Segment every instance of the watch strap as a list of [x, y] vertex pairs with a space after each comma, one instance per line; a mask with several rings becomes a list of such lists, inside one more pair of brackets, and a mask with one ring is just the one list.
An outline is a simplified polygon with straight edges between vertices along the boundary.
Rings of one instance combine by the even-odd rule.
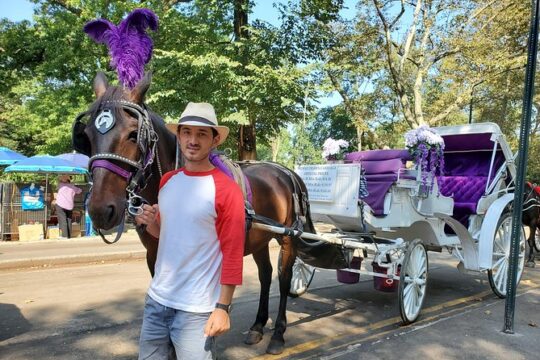
[[230, 311], [231, 305], [229, 304], [225, 304], [217, 302], [215, 306], [216, 309], [221, 309], [227, 312], [228, 314]]

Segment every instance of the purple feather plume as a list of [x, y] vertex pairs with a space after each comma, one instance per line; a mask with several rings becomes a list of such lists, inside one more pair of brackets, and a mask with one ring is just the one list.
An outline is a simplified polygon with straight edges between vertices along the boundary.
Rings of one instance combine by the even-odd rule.
[[116, 69], [121, 83], [128, 88], [133, 89], [144, 74], [144, 66], [151, 58], [153, 47], [153, 42], [146, 32], [147, 27], [156, 32], [158, 25], [158, 18], [151, 10], [142, 8], [133, 11], [117, 26], [105, 19], [100, 19], [89, 22], [84, 26], [84, 31], [91, 38], [98, 43], [103, 43], [107, 45], [111, 59], [111, 66]]

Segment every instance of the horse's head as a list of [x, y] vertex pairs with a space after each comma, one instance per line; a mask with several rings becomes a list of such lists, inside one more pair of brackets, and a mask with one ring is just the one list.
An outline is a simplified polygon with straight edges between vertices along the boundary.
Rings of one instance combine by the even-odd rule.
[[[95, 227], [102, 229], [109, 229], [119, 224], [123, 219], [126, 207], [126, 191], [137, 191], [137, 182], [144, 181], [144, 173], [152, 162], [157, 138], [148, 113], [143, 104], [145, 94], [150, 85], [150, 74], [145, 75], [132, 90], [120, 87], [109, 86], [104, 73], [98, 73], [95, 78], [93, 87], [97, 99], [91, 106], [89, 110], [78, 117], [73, 126], [73, 143], [74, 149], [90, 157], [89, 168], [93, 181], [92, 190], [89, 200], [89, 212]], [[88, 121], [81, 121], [86, 117]]]

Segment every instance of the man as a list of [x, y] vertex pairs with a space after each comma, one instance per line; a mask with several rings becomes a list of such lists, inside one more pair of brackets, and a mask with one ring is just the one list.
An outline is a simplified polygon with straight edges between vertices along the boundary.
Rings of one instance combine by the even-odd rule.
[[238, 185], [223, 173], [214, 167], [209, 160], [210, 151], [225, 141], [229, 131], [227, 127], [218, 125], [214, 109], [209, 103], [189, 103], [181, 116], [178, 124], [167, 124], [168, 128], [177, 136], [185, 161], [185, 167], [165, 174], [161, 180], [158, 203], [152, 206], [146, 205], [143, 214], [136, 217], [136, 222], [147, 226], [146, 231], [159, 239], [159, 244], [154, 276], [151, 282], [146, 299], [140, 342], [139, 359], [167, 359], [172, 342], [178, 359], [210, 359], [215, 357], [215, 337], [230, 329], [229, 310], [236, 284], [240, 286], [242, 279], [242, 267], [245, 235], [244, 231], [245, 219], [243, 195]]

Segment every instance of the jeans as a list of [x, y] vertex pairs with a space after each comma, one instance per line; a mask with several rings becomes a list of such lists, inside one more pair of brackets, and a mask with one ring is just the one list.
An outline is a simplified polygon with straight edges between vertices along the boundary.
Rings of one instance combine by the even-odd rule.
[[62, 237], [71, 238], [72, 220], [72, 210], [67, 210], [63, 208], [58, 205], [56, 205], [56, 213], [57, 215], [60, 232], [60, 233]]
[[147, 295], [146, 298], [141, 332], [139, 346], [139, 360], [160, 360], [175, 359], [171, 356], [173, 348], [176, 353], [176, 359], [195, 360], [199, 360], [215, 359], [215, 339], [212, 337], [204, 337], [204, 328], [211, 313], [192, 313], [167, 307], [160, 304]]

